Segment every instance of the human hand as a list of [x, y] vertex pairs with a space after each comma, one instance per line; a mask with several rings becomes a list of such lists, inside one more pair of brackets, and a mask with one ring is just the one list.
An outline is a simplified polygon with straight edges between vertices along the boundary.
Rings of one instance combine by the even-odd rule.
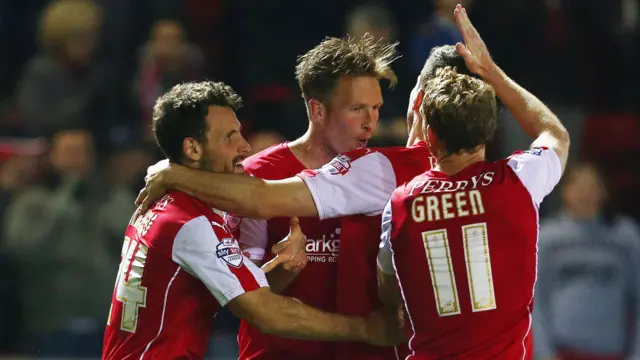
[[302, 231], [297, 217], [292, 217], [290, 221], [290, 232], [283, 240], [273, 246], [271, 250], [277, 255], [261, 267], [265, 273], [269, 272], [281, 264], [284, 270], [297, 273], [303, 269], [307, 264], [307, 255], [305, 249], [306, 241], [306, 237]]

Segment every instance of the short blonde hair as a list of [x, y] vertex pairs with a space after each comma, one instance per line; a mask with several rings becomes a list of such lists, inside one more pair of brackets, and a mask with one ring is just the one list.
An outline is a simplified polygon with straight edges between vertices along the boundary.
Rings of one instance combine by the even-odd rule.
[[453, 154], [472, 151], [483, 145], [492, 138], [497, 127], [497, 106], [494, 89], [488, 84], [479, 79], [459, 73], [453, 67], [444, 67], [436, 71], [436, 75], [424, 83], [424, 98], [420, 110], [424, 123], [425, 130], [427, 125], [431, 126], [436, 135], [441, 139], [448, 154]]
[[296, 69], [296, 78], [305, 99], [316, 99], [322, 102], [328, 101], [341, 76], [370, 76], [387, 80], [393, 87], [397, 82], [396, 75], [389, 65], [398, 58], [396, 51], [397, 43], [388, 44], [375, 40], [373, 36], [367, 33], [359, 39], [349, 38], [345, 39], [339, 38], [327, 38], [307, 53], [299, 57]]
[[93, 31], [99, 26], [102, 20], [102, 9], [91, 0], [54, 0], [44, 9], [40, 19], [39, 27], [40, 35], [40, 43], [46, 49], [50, 49], [58, 47], [65, 38], [71, 34], [81, 34]]

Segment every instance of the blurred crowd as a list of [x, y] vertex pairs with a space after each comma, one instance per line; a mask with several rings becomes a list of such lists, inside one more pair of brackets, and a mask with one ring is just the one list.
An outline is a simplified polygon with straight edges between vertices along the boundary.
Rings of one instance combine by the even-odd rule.
[[[640, 0], [390, 0], [386, 1], [297, 0], [5, 0], [0, 2], [0, 297], [0, 354], [91, 357], [99, 354], [124, 233], [147, 167], [160, 158], [150, 133], [151, 109], [157, 97], [176, 83], [211, 78], [229, 83], [244, 97], [245, 107], [238, 113], [253, 152], [301, 135], [307, 127], [304, 105], [293, 75], [296, 58], [327, 36], [360, 36], [368, 31], [382, 41], [399, 41], [402, 57], [393, 65], [401, 83], [394, 89], [385, 90], [385, 100], [373, 145], [400, 145], [407, 139], [405, 118], [409, 92], [432, 47], [461, 41], [451, 11], [458, 2], [464, 3], [498, 64], [512, 77], [540, 97], [556, 112], [572, 135], [572, 166], [554, 195], [543, 204], [535, 324], [536, 351], [540, 359], [619, 359], [640, 357], [640, 238], [637, 226], [640, 213], [640, 111]], [[502, 111], [499, 134], [490, 146], [489, 157], [498, 158], [530, 144], [506, 111]], [[226, 313], [219, 316], [213, 355], [233, 357], [236, 321]]]

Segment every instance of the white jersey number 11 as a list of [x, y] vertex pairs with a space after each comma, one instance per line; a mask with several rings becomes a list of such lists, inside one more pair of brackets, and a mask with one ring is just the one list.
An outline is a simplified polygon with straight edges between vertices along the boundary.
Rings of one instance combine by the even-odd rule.
[[[484, 311], [496, 309], [496, 302], [492, 274], [486, 223], [476, 223], [461, 227], [469, 290], [471, 296], [472, 308], [474, 312]], [[442, 316], [459, 315], [461, 312], [448, 237], [448, 233], [446, 229], [422, 232], [422, 238], [429, 266], [438, 314]]]

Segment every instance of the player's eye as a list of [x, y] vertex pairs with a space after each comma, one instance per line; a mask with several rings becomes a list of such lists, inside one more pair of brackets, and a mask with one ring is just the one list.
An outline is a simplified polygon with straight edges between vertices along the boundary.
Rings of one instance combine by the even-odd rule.
[[225, 136], [225, 140], [230, 140], [233, 136], [235, 134], [239, 132], [235, 130], [228, 132]]

